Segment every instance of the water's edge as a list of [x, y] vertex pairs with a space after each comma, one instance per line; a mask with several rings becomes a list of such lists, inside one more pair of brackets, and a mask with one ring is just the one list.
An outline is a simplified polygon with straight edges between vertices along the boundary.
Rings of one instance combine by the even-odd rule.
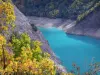
[[30, 24], [34, 24], [35, 26], [40, 27], [48, 28], [55, 27], [61, 30], [62, 30], [68, 34], [80, 35], [89, 36], [91, 37], [100, 39], [100, 31], [99, 33], [100, 30], [97, 30], [94, 28], [91, 29], [91, 27], [89, 28], [85, 27], [84, 29], [83, 26], [77, 26], [76, 21], [75, 20], [67, 19], [60, 19], [62, 18], [52, 19], [44, 17], [39, 17], [31, 16], [27, 16], [28, 20], [29, 20]]
[[[43, 34], [44, 36], [48, 41], [50, 45], [50, 46], [56, 55], [56, 56], [60, 58], [60, 59], [63, 63], [63, 65], [67, 67], [67, 68], [71, 70], [72, 68], [71, 69], [72, 65], [72, 62], [76, 62], [81, 68], [83, 71], [81, 72], [85, 71], [89, 70], [87, 69], [89, 68], [85, 69], [90, 64], [93, 57], [96, 57], [96, 61], [100, 61], [99, 57], [100, 57], [99, 53], [100, 47], [100, 40], [85, 36], [81, 36], [73, 35], [66, 34], [61, 30], [59, 30], [56, 28], [51, 29], [53, 28], [41, 28], [40, 30]], [[86, 66], [85, 68], [83, 65], [83, 64]]]

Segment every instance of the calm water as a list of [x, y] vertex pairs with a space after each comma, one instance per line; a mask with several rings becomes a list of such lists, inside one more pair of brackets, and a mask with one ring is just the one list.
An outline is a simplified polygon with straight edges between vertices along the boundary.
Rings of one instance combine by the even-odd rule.
[[89, 37], [83, 36], [70, 35], [68, 34], [66, 35], [63, 31], [59, 30], [56, 28], [39, 28], [42, 32], [44, 36], [48, 41], [50, 45], [50, 46], [55, 53], [61, 60], [64, 66], [65, 66], [69, 69], [67, 70], [72, 70], [72, 64], [75, 63], [79, 66], [80, 66], [81, 70], [81, 72], [84, 72], [88, 70], [90, 62], [91, 63], [94, 57], [95, 61], [96, 62], [100, 62], [100, 40]]

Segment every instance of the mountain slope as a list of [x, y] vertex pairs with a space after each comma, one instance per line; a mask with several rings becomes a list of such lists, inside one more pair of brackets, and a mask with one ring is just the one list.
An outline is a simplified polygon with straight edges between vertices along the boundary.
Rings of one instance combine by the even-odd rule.
[[[52, 21], [50, 19], [42, 18], [40, 18], [44, 20], [41, 20], [37, 19], [37, 21], [33, 19], [35, 18], [33, 17], [31, 19], [29, 18], [34, 25], [35, 22], [35, 25], [39, 26], [43, 25], [42, 26], [45, 27], [44, 25], [48, 24], [48, 23], [53, 25], [52, 26], [53, 26], [61, 29], [68, 33], [74, 34], [85, 35], [89, 36], [100, 37], [100, 33], [99, 35], [100, 29], [99, 31], [100, 25], [99, 21], [100, 17], [99, 13], [100, 11], [100, 0], [45, 0], [47, 1], [43, 0], [35, 0], [37, 1], [31, 0], [25, 0], [27, 1], [22, 0], [18, 0], [14, 1], [15, 5], [17, 5], [17, 6], [25, 15], [29, 16], [37, 16], [42, 17], [57, 18], [54, 20], [53, 18]], [[77, 21], [77, 24], [75, 24], [75, 21]], [[62, 19], [57, 19], [59, 17]], [[40, 24], [40, 21], [44, 21], [42, 22]], [[50, 26], [51, 26], [51, 25], [48, 25]]]
[[83, 35], [91, 36], [100, 38], [100, 8], [96, 10], [90, 14], [86, 17], [85, 16], [84, 20], [80, 21], [79, 23], [65, 31], [68, 33], [76, 34]]
[[49, 46], [48, 42], [45, 40], [42, 34], [39, 30], [35, 31], [36, 30], [32, 29], [31, 25], [29, 23], [27, 18], [15, 7], [16, 23], [15, 21], [16, 25], [16, 27], [14, 32], [16, 33], [16, 32], [20, 34], [24, 32], [28, 33], [31, 38], [31, 39], [36, 40], [38, 40], [42, 42], [43, 43], [42, 48], [43, 51], [47, 52], [51, 55], [51, 59], [54, 60], [55, 64], [58, 66], [59, 70], [60, 71], [64, 71], [65, 72], [66, 71], [64, 67], [60, 65], [62, 63], [58, 60], [60, 59], [57, 59], [54, 53]]
[[100, 0], [13, 0], [13, 1], [15, 4], [25, 15], [30, 16], [46, 17], [53, 18], [59, 18], [57, 17], [62, 18], [69, 18], [76, 19], [78, 15], [79, 15], [85, 12], [95, 5], [95, 4], [99, 2]]
[[75, 23], [75, 20], [65, 19], [53, 19], [45, 18], [30, 16], [28, 16], [28, 18], [31, 24], [33, 24], [33, 23], [37, 26], [44, 27], [48, 28], [46, 27], [56, 27], [63, 30], [67, 33], [71, 34], [84, 35], [95, 37], [100, 38], [100, 8], [96, 9], [96, 10], [92, 12], [84, 18], [84, 19], [77, 23]]

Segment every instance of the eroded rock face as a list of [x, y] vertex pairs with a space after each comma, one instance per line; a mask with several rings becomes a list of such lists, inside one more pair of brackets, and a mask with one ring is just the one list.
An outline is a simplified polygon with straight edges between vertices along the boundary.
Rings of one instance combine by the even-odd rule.
[[83, 20], [81, 22], [70, 28], [66, 31], [68, 33], [81, 35], [85, 35], [94, 37], [99, 38], [100, 38], [100, 7], [99, 9], [95, 11], [89, 15]]
[[55, 19], [52, 19], [41, 17], [28, 16], [28, 18], [31, 24], [32, 23], [33, 23], [37, 26], [48, 28], [51, 27], [55, 27], [64, 31], [67, 33], [71, 34], [82, 35], [91, 36], [96, 38], [100, 38], [100, 8], [97, 9], [99, 10], [96, 10], [90, 14], [86, 17], [84, 18], [85, 19], [76, 24], [75, 20], [67, 19], [63, 19], [59, 18]]
[[42, 34], [39, 30], [35, 31], [34, 32], [34, 28], [33, 30], [32, 27], [29, 23], [27, 18], [16, 8], [18, 7], [15, 7], [16, 23], [15, 21], [16, 25], [15, 32], [19, 33], [20, 34], [24, 32], [28, 33], [32, 40], [38, 40], [42, 42], [43, 43], [42, 47], [41, 47], [43, 51], [47, 52], [51, 55], [51, 59], [55, 61], [55, 64], [59, 67], [60, 71], [66, 71], [65, 68], [61, 67], [60, 64], [61, 64], [59, 60], [60, 59], [57, 59], [54, 53], [49, 46], [48, 42], [45, 40]]

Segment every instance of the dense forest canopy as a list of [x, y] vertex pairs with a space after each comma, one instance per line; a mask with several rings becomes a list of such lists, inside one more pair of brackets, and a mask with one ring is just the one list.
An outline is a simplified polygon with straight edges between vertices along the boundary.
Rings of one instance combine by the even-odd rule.
[[86, 11], [90, 9], [96, 5], [96, 3], [99, 3], [100, 6], [100, 0], [13, 0], [15, 3], [21, 10], [24, 14], [30, 16], [28, 15], [33, 16], [38, 16], [42, 17], [41, 16], [53, 18], [59, 17], [62, 18], [71, 18], [76, 19], [78, 15], [79, 15], [86, 12]]

